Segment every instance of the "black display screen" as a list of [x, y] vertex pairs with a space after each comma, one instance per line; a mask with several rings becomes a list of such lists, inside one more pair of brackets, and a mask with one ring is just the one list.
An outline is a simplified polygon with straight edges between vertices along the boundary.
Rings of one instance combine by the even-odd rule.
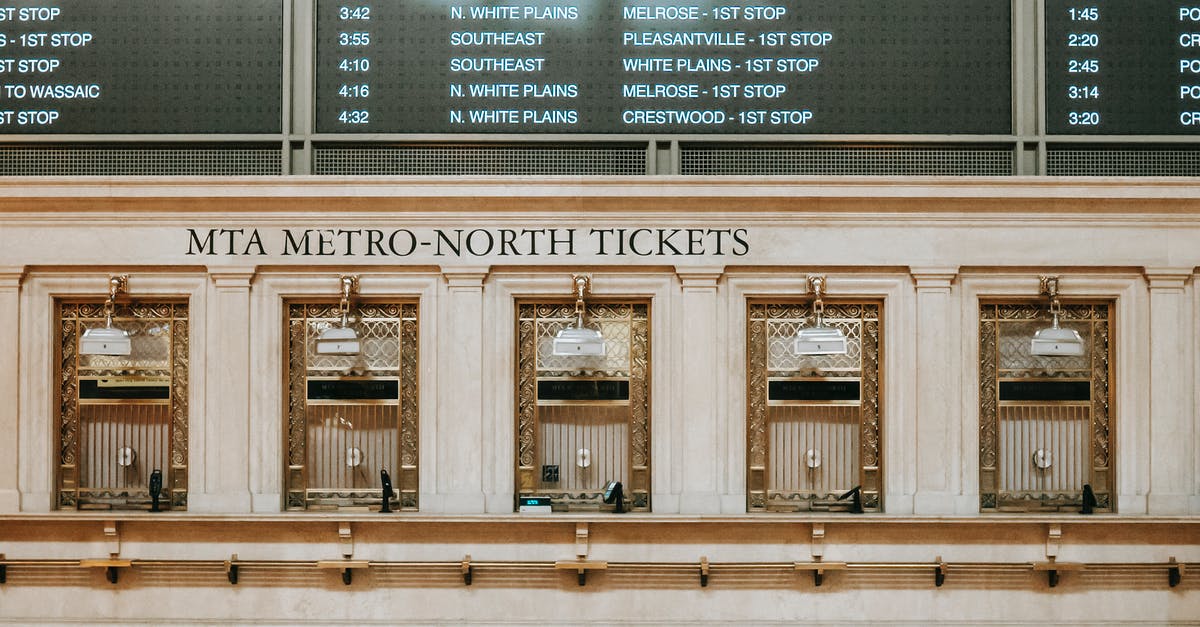
[[629, 382], [625, 380], [539, 380], [537, 386], [537, 397], [539, 401], [596, 401], [629, 400]]
[[1091, 0], [1080, 2], [1046, 0], [1046, 130], [1048, 134], [1108, 134], [1178, 135], [1200, 133], [1200, 3], [1160, 0]]
[[807, 381], [773, 380], [768, 382], [768, 399], [774, 401], [860, 401], [860, 381]]
[[726, 134], [886, 133], [1009, 134], [1012, 128], [1011, 5], [991, 0], [754, 0], [508, 0], [496, 1], [389, 0], [317, 0], [316, 129], [322, 133], [479, 133]]
[[1053, 401], [1089, 401], [1091, 397], [1091, 383], [1087, 381], [1002, 381], [999, 385], [999, 400], [1006, 401], [1048, 402]]
[[0, 2], [0, 134], [104, 134], [281, 133], [283, 12], [281, 0], [22, 0], [18, 2]]
[[399, 394], [398, 381], [394, 380], [308, 380], [307, 385], [307, 396], [309, 400], [396, 400]]

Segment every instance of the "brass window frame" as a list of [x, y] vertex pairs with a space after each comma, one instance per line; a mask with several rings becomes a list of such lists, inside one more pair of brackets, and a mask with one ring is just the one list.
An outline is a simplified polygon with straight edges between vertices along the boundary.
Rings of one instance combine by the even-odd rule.
[[[171, 330], [169, 368], [101, 368], [81, 375], [79, 344], [85, 322], [99, 323], [105, 321], [104, 300], [90, 297], [53, 297], [53, 308], [57, 339], [54, 343], [54, 360], [58, 383], [55, 390], [55, 405], [58, 409], [57, 425], [54, 505], [56, 509], [146, 509], [141, 506], [112, 504], [104, 500], [151, 500], [149, 487], [120, 489], [91, 488], [81, 485], [82, 419], [80, 408], [85, 405], [97, 406], [116, 403], [81, 402], [79, 381], [102, 376], [124, 378], [129, 377], [169, 381], [169, 397], [166, 402], [124, 402], [129, 405], [169, 405], [167, 465], [163, 469], [163, 497], [159, 508], [180, 511], [188, 509], [188, 433], [190, 345], [190, 301], [187, 297], [140, 295], [116, 304], [113, 314], [114, 325], [119, 327], [124, 323], [151, 320], [169, 320]], [[68, 310], [75, 313], [68, 318]]]
[[[981, 513], [1049, 513], [1080, 510], [1082, 503], [1075, 501], [1075, 493], [1020, 494], [1001, 490], [1000, 466], [999, 383], [1003, 381], [1080, 381], [1082, 377], [1059, 377], [1043, 376], [1002, 378], [1002, 373], [1029, 370], [999, 367], [1000, 322], [1015, 323], [1039, 322], [1047, 326], [1051, 323], [1045, 299], [989, 297], [980, 299], [978, 304], [979, 344], [978, 382], [979, 390], [979, 452], [978, 464]], [[1088, 353], [1091, 366], [1088, 370], [1091, 400], [1085, 402], [1052, 402], [1059, 406], [1086, 406], [1090, 409], [1087, 458], [1091, 458], [1085, 483], [1092, 485], [1097, 501], [1096, 512], [1116, 512], [1117, 471], [1113, 462], [1116, 456], [1117, 380], [1117, 302], [1115, 298], [1091, 298], [1083, 296], [1062, 299], [1064, 324], [1086, 320], [1093, 325]], [[1105, 308], [1104, 317], [1078, 318], [1079, 308]], [[1030, 404], [1020, 401], [1004, 401], [1004, 406], [1016, 407]], [[999, 313], [999, 307], [1014, 308], [1006, 315]], [[986, 316], [989, 307], [995, 313], [990, 317]]]
[[[306, 383], [310, 380], [352, 380], [365, 378], [360, 376], [308, 375], [307, 319], [333, 320], [340, 318], [339, 301], [329, 297], [300, 297], [283, 298], [282, 387], [288, 396], [281, 423], [285, 446], [283, 463], [284, 477], [284, 508], [288, 511], [320, 511], [365, 507], [351, 504], [341, 506], [329, 504], [344, 501], [381, 501], [381, 489], [328, 490], [310, 487], [310, 470], [307, 460], [307, 407], [331, 404], [320, 401], [308, 401]], [[395, 307], [399, 331], [399, 362], [396, 376], [398, 398], [394, 401], [361, 401], [362, 405], [394, 406], [398, 407], [397, 452], [398, 466], [390, 470], [395, 493], [396, 508], [402, 511], [419, 511], [420, 482], [420, 335], [421, 305], [420, 298], [373, 296], [354, 299], [354, 309]], [[303, 349], [298, 356], [293, 350], [297, 330], [293, 324], [292, 308], [297, 306], [305, 308], [305, 315], [299, 327]], [[309, 315], [308, 307], [315, 307], [317, 315]]]
[[[566, 297], [514, 297], [513, 309], [516, 328], [513, 352], [516, 387], [514, 397], [515, 485], [514, 508], [521, 497], [544, 496], [557, 500], [559, 507], [594, 509], [601, 508], [602, 492], [578, 494], [570, 494], [561, 490], [540, 489], [541, 480], [536, 464], [538, 415], [537, 382], [544, 378], [539, 373], [537, 359], [538, 321], [544, 318], [569, 319], [574, 317], [575, 301]], [[591, 401], [592, 405], [609, 407], [626, 406], [630, 407], [628, 485], [623, 486], [627, 511], [649, 511], [651, 505], [652, 450], [652, 372], [651, 363], [653, 307], [651, 298], [610, 296], [587, 298], [585, 320], [590, 321], [607, 307], [630, 306], [630, 371], [623, 377], [603, 377], [610, 380], [628, 379], [630, 396], [627, 401]], [[532, 320], [522, 316], [522, 307], [553, 308], [557, 315], [536, 315]], [[644, 318], [634, 317], [633, 308], [645, 308]], [[643, 330], [644, 342], [637, 341], [637, 329]], [[585, 375], [574, 380], [596, 379], [595, 375]], [[547, 406], [558, 404], [548, 401]]]
[[[768, 385], [771, 380], [818, 380], [859, 381], [861, 398], [855, 406], [861, 407], [858, 474], [864, 512], [883, 512], [884, 477], [882, 445], [885, 427], [885, 409], [882, 394], [885, 384], [883, 365], [885, 361], [885, 299], [867, 297], [825, 298], [826, 320], [839, 318], [838, 307], [874, 306], [877, 313], [873, 319], [858, 315], [863, 324], [863, 334], [875, 337], [873, 347], [864, 342], [860, 345], [860, 365], [855, 376], [833, 377], [815, 375], [809, 376], [773, 377], [768, 370], [768, 334], [766, 322], [771, 319], [812, 319], [812, 297], [785, 297], [755, 296], [746, 298], [745, 308], [746, 316], [746, 493], [748, 513], [764, 513], [782, 511], [771, 507], [766, 478], [770, 470], [767, 440], [768, 408], [783, 406], [848, 406], [852, 404], [837, 401], [773, 402], [768, 399]], [[814, 495], [797, 493], [788, 498], [829, 501], [837, 494]], [[770, 307], [786, 308], [788, 315], [770, 315]], [[767, 308], [766, 317], [755, 317], [755, 307]]]

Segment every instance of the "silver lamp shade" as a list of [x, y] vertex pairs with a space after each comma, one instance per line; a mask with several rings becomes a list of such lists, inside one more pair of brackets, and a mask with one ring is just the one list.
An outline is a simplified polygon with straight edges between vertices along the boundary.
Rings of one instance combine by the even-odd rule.
[[1084, 352], [1084, 343], [1079, 333], [1075, 330], [1058, 327], [1057, 316], [1054, 325], [1037, 331], [1031, 341], [1031, 354], [1037, 356], [1082, 356]]
[[848, 344], [846, 336], [841, 330], [822, 326], [803, 328], [796, 335], [793, 345], [793, 352], [798, 355], [843, 355], [848, 353]]
[[324, 355], [334, 355], [353, 356], [361, 353], [361, 344], [355, 329], [341, 326], [339, 327], [329, 327], [321, 332], [316, 342], [317, 353]]
[[131, 354], [131, 341], [129, 333], [125, 330], [109, 326], [104, 327], [87, 329], [80, 339], [79, 353], [83, 355], [96, 355], [127, 356]]
[[553, 342], [553, 356], [604, 356], [606, 352], [604, 338], [600, 332], [593, 329], [581, 327], [568, 327], [559, 331]]

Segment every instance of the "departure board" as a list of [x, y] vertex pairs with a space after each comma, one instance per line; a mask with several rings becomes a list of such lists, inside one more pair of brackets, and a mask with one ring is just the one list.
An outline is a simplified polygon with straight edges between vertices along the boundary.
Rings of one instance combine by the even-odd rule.
[[15, 2], [0, 1], [0, 134], [120, 134], [281, 133], [283, 20], [281, 0], [23, 0]]
[[1046, 0], [1046, 130], [1047, 134], [1164, 135], [1186, 135], [1200, 132], [1200, 2], [1153, 0]]
[[1012, 127], [1011, 3], [992, 0], [669, 0], [345, 0], [317, 0], [316, 129], [319, 133], [421, 133], [758, 134], [841, 133], [1010, 134]]

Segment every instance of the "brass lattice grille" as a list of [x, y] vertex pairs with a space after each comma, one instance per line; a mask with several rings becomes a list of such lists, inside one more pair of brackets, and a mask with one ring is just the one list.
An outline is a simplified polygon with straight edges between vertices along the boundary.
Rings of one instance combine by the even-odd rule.
[[289, 407], [285, 425], [287, 436], [287, 508], [291, 510], [381, 507], [382, 501], [381, 469], [388, 471], [396, 490], [395, 507], [412, 510], [418, 509], [418, 305], [414, 302], [364, 303], [352, 308], [352, 325], [360, 338], [361, 354], [353, 356], [318, 354], [316, 342], [322, 331], [340, 322], [341, 312], [337, 303], [289, 303], [288, 308], [288, 363]]
[[1085, 484], [1093, 487], [1100, 510], [1111, 510], [1112, 469], [1110, 465], [1111, 437], [1111, 379], [1112, 347], [1110, 341], [1111, 303], [1063, 305], [1062, 326], [1079, 332], [1086, 348], [1081, 356], [1040, 356], [1031, 354], [1031, 339], [1037, 330], [1050, 326], [1050, 317], [1044, 304], [985, 303], [981, 307], [980, 332], [980, 474], [981, 510], [990, 511], [1079, 511]]
[[749, 302], [748, 307], [748, 424], [748, 508], [752, 511], [806, 511], [839, 508], [836, 497], [856, 486], [862, 486], [863, 506], [869, 511], [881, 509], [879, 368], [880, 360], [880, 303], [825, 303], [825, 325], [840, 329], [847, 337], [848, 354], [812, 356], [794, 354], [793, 341], [799, 329], [813, 324], [812, 303]]
[[149, 480], [153, 470], [162, 470], [164, 495], [160, 508], [187, 509], [188, 426], [187, 417], [189, 346], [188, 304], [179, 302], [137, 303], [115, 306], [113, 325], [131, 334], [131, 353], [126, 356], [79, 354], [79, 342], [86, 330], [106, 326], [103, 303], [58, 301], [57, 306], [59, 324], [58, 361], [59, 378], [58, 403], [60, 409], [58, 446], [57, 505], [61, 508], [98, 509], [147, 509], [151, 503]]
[[591, 303], [586, 306], [586, 321], [604, 335], [606, 352], [603, 357], [553, 356], [553, 342], [556, 334], [576, 320], [573, 303], [519, 303], [518, 308], [517, 472], [518, 496], [550, 496], [555, 504], [572, 509], [595, 509], [601, 507], [603, 488], [609, 480], [621, 481], [632, 510], [648, 510], [650, 488], [649, 343], [649, 305], [645, 303]]

